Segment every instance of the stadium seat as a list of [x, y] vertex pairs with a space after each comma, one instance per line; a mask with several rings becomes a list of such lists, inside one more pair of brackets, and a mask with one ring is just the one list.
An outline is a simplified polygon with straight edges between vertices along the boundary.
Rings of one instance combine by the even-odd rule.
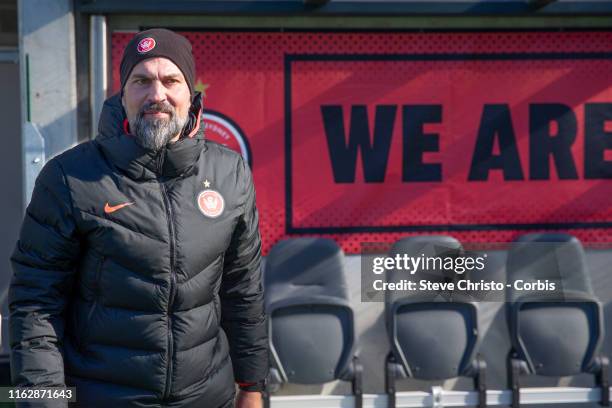
[[[520, 375], [563, 376], [591, 373], [595, 376], [597, 385], [602, 387], [602, 405], [609, 406], [608, 359], [599, 353], [604, 331], [602, 307], [595, 297], [587, 271], [584, 249], [578, 239], [568, 234], [526, 234], [516, 240], [508, 252], [507, 271], [508, 283], [512, 285], [507, 292], [507, 317], [512, 346], [508, 358], [508, 382], [513, 394], [513, 408], [520, 405]], [[548, 288], [536, 287], [529, 291], [514, 288], [513, 282], [537, 282], [548, 283]], [[551, 290], [553, 283], [556, 290]]]
[[267, 257], [264, 272], [264, 280], [266, 295], [266, 309], [269, 316], [269, 332], [271, 359], [269, 387], [285, 383], [308, 384], [319, 384], [337, 380], [351, 381], [356, 407], [362, 407], [362, 368], [355, 353], [355, 332], [353, 311], [349, 303], [349, 294], [344, 265], [344, 253], [333, 240], [318, 238], [296, 238], [281, 241], [272, 248]]
[[[398, 292], [387, 290], [385, 294], [385, 320], [392, 347], [387, 359], [385, 376], [389, 407], [395, 407], [396, 378], [411, 378], [425, 380], [442, 380], [461, 376], [473, 378], [475, 386], [479, 393], [479, 407], [486, 407], [486, 363], [477, 355], [479, 344], [477, 305], [467, 297], [456, 292], [411, 291]], [[444, 236], [420, 236], [401, 239], [392, 246], [389, 255], [394, 257], [398, 254], [406, 254], [411, 257], [455, 257], [463, 255], [463, 249], [460, 243], [452, 237]], [[467, 272], [460, 276], [452, 270], [437, 269], [425, 271], [419, 270], [414, 275], [393, 269], [388, 270], [386, 276], [387, 282], [398, 282], [403, 279], [417, 281], [425, 278], [431, 282], [456, 281], [467, 277]]]

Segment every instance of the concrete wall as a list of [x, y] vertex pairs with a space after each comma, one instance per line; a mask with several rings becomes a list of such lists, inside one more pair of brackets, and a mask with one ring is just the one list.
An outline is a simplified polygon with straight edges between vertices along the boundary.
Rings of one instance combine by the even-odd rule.
[[0, 62], [0, 87], [3, 96], [0, 100], [0, 123], [2, 123], [2, 149], [0, 149], [0, 190], [3, 196], [0, 214], [0, 224], [3, 232], [0, 236], [0, 297], [2, 304], [0, 311], [2, 317], [2, 346], [5, 345], [8, 309], [5, 301], [7, 293], [9, 281], [12, 274], [9, 263], [9, 257], [13, 250], [20, 226], [23, 212], [22, 187], [22, 179], [20, 170], [22, 166], [21, 153], [22, 146], [21, 141], [21, 108], [19, 102], [20, 94], [19, 66], [17, 62]]
[[[3, 135], [3, 147], [0, 151], [1, 189], [4, 197], [0, 209], [0, 221], [5, 229], [0, 238], [0, 311], [3, 317], [1, 354], [8, 354], [6, 318], [8, 314], [7, 293], [12, 271], [8, 260], [15, 244], [35, 177], [44, 162], [33, 163], [28, 153], [32, 146], [24, 143], [26, 132], [34, 128], [25, 122], [31, 122], [40, 132], [44, 140], [45, 156], [50, 157], [59, 153], [76, 144], [76, 80], [74, 36], [74, 23], [71, 0], [19, 0], [17, 4], [19, 43], [9, 50], [16, 55], [15, 61], [7, 63], [6, 58], [0, 58], [0, 87], [3, 97], [0, 103], [0, 119]], [[8, 49], [0, 47], [0, 55], [6, 55]]]

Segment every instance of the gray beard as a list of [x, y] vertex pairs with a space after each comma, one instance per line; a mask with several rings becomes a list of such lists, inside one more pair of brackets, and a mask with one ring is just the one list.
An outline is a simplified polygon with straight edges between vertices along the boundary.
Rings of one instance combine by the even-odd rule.
[[135, 136], [138, 143], [146, 149], [151, 150], [156, 152], [161, 150], [171, 139], [181, 132], [188, 120], [188, 117], [181, 118], [176, 115], [176, 111], [171, 107], [167, 110], [171, 110], [170, 114], [168, 118], [146, 118], [144, 114], [145, 107], [137, 114], [135, 119], [129, 121], [130, 128]]

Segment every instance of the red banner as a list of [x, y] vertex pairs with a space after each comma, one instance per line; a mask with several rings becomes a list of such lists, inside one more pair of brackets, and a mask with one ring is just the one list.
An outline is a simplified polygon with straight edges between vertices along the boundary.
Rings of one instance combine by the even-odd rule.
[[[337, 240], [347, 252], [358, 252], [360, 241], [393, 241], [405, 235], [446, 233], [465, 241], [507, 241], [524, 232], [564, 230], [587, 242], [612, 242], [612, 205], [612, 32], [590, 32], [382, 33], [369, 32], [333, 33], [193, 32], [182, 33], [193, 43], [197, 70], [197, 88], [205, 93], [205, 136], [231, 146], [249, 160], [254, 174], [265, 254], [280, 238], [305, 234], [326, 236]], [[112, 37], [113, 89], [119, 88], [118, 71], [122, 50], [134, 33], [114, 33]]]

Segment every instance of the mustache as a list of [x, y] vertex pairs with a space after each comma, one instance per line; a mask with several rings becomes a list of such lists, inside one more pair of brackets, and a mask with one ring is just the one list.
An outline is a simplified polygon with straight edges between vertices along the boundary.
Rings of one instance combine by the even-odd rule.
[[156, 102], [143, 105], [139, 111], [139, 116], [142, 117], [144, 116], [145, 112], [150, 113], [167, 113], [174, 117], [175, 112], [174, 107], [167, 102]]

